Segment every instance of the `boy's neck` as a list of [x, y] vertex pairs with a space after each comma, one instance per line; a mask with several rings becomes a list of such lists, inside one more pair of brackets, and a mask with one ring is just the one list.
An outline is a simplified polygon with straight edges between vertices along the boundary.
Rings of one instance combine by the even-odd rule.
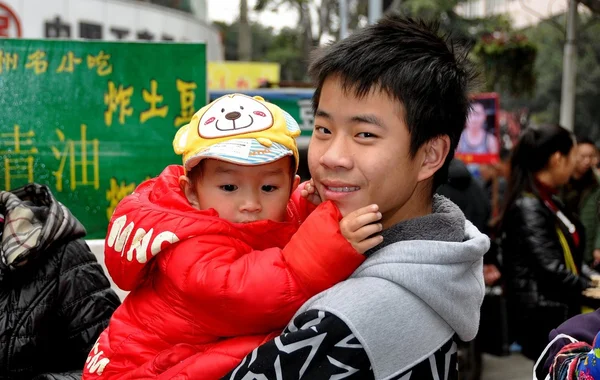
[[431, 188], [431, 181], [424, 181], [418, 184], [411, 196], [404, 204], [404, 205], [394, 210], [391, 210], [389, 214], [384, 216], [383, 228], [386, 229], [403, 221], [420, 217], [431, 214], [432, 212], [432, 208], [433, 198]]

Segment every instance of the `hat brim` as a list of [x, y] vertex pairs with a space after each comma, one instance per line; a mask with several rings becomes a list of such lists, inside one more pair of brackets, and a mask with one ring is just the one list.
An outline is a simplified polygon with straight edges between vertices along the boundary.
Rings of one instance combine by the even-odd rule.
[[211, 146], [189, 157], [184, 165], [187, 172], [197, 165], [204, 159], [210, 158], [245, 166], [255, 166], [267, 164], [277, 161], [286, 156], [294, 156], [293, 151], [278, 143], [274, 142], [269, 146], [263, 145], [255, 139], [232, 139]]

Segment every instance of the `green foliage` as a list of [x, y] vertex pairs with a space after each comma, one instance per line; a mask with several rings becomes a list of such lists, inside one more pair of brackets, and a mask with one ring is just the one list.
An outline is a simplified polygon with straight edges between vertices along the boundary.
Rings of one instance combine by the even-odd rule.
[[[281, 80], [302, 80], [305, 76], [305, 60], [302, 53], [301, 44], [301, 34], [298, 30], [291, 28], [283, 28], [279, 33], [275, 33], [272, 27], [265, 27], [259, 24], [254, 23], [250, 25], [252, 36], [252, 61], [259, 62], [278, 62], [281, 66]], [[222, 35], [225, 53], [225, 59], [235, 61], [239, 60], [238, 53], [238, 22], [231, 24], [220, 22], [213, 23], [220, 31]]]
[[[534, 67], [536, 82], [535, 90], [532, 96], [503, 96], [504, 108], [528, 107], [532, 115], [532, 121], [536, 123], [555, 123], [559, 121], [560, 111], [563, 57], [565, 38], [565, 32], [556, 26], [564, 23], [564, 15], [555, 17], [554, 22], [544, 21], [524, 32], [531, 42], [538, 46], [538, 51]], [[600, 141], [600, 75], [600, 23], [590, 15], [584, 14], [580, 16], [578, 32], [578, 49], [576, 94], [575, 133]]]
[[281, 67], [281, 79], [289, 81], [294, 80], [303, 80], [305, 76], [305, 60], [300, 49], [301, 41], [301, 36], [296, 30], [289, 28], [283, 28], [274, 38], [272, 43], [264, 58], [267, 61], [280, 63]]
[[520, 34], [511, 34], [499, 32], [495, 32], [482, 37], [475, 46], [472, 52], [473, 59], [480, 65], [485, 81], [485, 91], [506, 91], [513, 95], [526, 94], [532, 94], [535, 86], [535, 80], [534, 66], [538, 48], [524, 36]]
[[[252, 36], [252, 61], [269, 61], [265, 58], [270, 50], [276, 37], [272, 27], [265, 27], [259, 24], [254, 23], [250, 25]], [[238, 44], [239, 24], [237, 21], [232, 24], [228, 24], [223, 22], [214, 22], [214, 26], [218, 28], [222, 36], [225, 53], [225, 59], [234, 61], [239, 60], [237, 48]]]

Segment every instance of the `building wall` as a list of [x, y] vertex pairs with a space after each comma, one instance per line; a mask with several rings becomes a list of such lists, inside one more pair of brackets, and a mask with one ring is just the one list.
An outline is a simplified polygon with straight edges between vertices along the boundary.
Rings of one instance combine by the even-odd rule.
[[471, 0], [462, 4], [457, 7], [457, 12], [466, 17], [483, 17], [498, 14], [506, 14], [510, 16], [516, 29], [524, 28], [535, 24], [544, 19], [563, 13], [567, 10], [568, 4], [568, 0]]
[[[100, 0], [0, 0], [0, 17], [10, 9], [13, 15], [9, 18], [9, 25], [4, 34], [9, 37], [17, 37], [15, 23], [20, 23], [21, 37], [34, 39], [47, 38], [95, 39], [111, 41], [164, 41], [187, 42], [205, 42], [207, 46], [207, 57], [209, 61], [223, 61], [223, 49], [219, 32], [200, 17], [165, 7], [138, 1]], [[203, 12], [200, 6], [198, 13]]]

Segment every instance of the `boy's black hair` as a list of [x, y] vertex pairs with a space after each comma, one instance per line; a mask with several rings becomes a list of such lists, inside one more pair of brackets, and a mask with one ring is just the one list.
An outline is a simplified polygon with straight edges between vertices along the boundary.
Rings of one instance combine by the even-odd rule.
[[432, 191], [447, 180], [449, 165], [465, 125], [470, 106], [468, 94], [470, 81], [476, 77], [467, 60], [467, 51], [460, 50], [445, 36], [439, 35], [439, 23], [430, 24], [390, 13], [377, 23], [358, 31], [343, 40], [318, 50], [314, 55], [308, 72], [317, 84], [313, 99], [313, 110], [317, 109], [324, 80], [331, 76], [340, 75], [345, 91], [353, 91], [356, 96], [364, 97], [374, 88], [380, 89], [403, 105], [405, 112], [405, 119], [410, 135], [410, 153], [413, 158], [421, 146], [437, 136], [448, 135], [452, 145], [443, 167], [434, 175]]

